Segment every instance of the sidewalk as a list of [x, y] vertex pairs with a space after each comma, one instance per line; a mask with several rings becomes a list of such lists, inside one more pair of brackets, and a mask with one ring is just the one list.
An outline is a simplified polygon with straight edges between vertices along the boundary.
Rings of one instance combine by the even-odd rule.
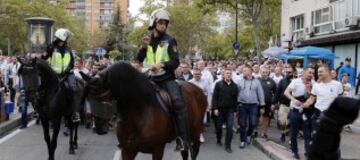
[[[290, 138], [288, 135], [286, 138], [286, 142], [281, 144], [280, 137], [281, 132], [276, 127], [275, 121], [272, 119], [271, 127], [268, 133], [269, 140], [267, 141], [261, 138], [256, 138], [253, 144], [274, 160], [293, 160], [292, 156], [289, 143], [288, 143]], [[360, 144], [359, 146], [360, 138], [360, 119], [359, 117], [352, 126], [352, 130], [351, 132], [344, 130], [342, 134], [341, 141], [341, 147], [342, 159], [360, 160]], [[302, 160], [304, 158], [304, 141], [302, 138], [298, 138], [298, 142], [299, 154]]]
[[[22, 113], [18, 112], [17, 108], [15, 108], [13, 114], [12, 112], [9, 116], [9, 120], [5, 121], [0, 123], [0, 137], [2, 137], [4, 136], [13, 130], [20, 126], [21, 126], [21, 114]], [[30, 105], [28, 108], [28, 122], [32, 119], [33, 107]]]

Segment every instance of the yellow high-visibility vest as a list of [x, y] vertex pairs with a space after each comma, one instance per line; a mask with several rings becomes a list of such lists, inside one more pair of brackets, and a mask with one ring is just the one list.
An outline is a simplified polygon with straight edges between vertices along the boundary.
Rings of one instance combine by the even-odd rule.
[[53, 70], [58, 74], [60, 74], [65, 71], [66, 68], [70, 65], [71, 57], [70, 52], [68, 51], [65, 52], [63, 57], [62, 55], [59, 51], [59, 50], [55, 48], [53, 53], [52, 54], [52, 58], [51, 56], [48, 60], [48, 62]]
[[[148, 68], [153, 65], [163, 63], [171, 61], [168, 53], [168, 49], [169, 43], [164, 43], [166, 44], [158, 45], [155, 54], [151, 45], [147, 46], [147, 51], [146, 56], [143, 63], [143, 71], [148, 71]], [[159, 76], [165, 74], [166, 72], [165, 70], [161, 68], [158, 72], [154, 73], [154, 72], [149, 71], [149, 74], [153, 76]]]

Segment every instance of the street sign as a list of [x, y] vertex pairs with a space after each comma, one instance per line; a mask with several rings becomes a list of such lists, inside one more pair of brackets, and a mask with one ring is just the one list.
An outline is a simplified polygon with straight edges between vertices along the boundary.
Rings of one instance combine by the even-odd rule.
[[239, 51], [239, 49], [235, 49], [233, 50], [235, 55], [237, 55]]
[[96, 48], [95, 50], [95, 54], [98, 56], [104, 56], [106, 54], [106, 50], [103, 48]]
[[240, 43], [237, 41], [233, 43], [233, 49], [235, 50], [239, 50], [240, 48]]

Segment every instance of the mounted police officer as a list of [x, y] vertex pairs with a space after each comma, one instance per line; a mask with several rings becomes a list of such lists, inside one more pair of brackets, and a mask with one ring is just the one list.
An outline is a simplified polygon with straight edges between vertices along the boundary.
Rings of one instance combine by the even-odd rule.
[[[73, 73], [74, 63], [74, 56], [70, 47], [68, 47], [67, 43], [68, 39], [72, 33], [67, 29], [61, 28], [55, 32], [55, 39], [47, 48], [46, 52], [42, 55], [42, 59], [43, 59], [47, 60], [54, 72], [56, 72], [60, 80], [64, 82], [65, 92], [67, 92], [66, 95], [68, 95], [69, 99], [72, 104], [76, 101], [74, 98], [74, 93], [77, 87], [76, 85], [76, 81], [75, 77]], [[77, 111], [77, 107], [79, 106], [72, 106], [73, 108], [73, 113], [72, 118], [71, 116], [73, 122], [79, 122], [80, 120], [79, 114]]]
[[167, 28], [170, 21], [170, 14], [166, 10], [162, 9], [158, 9], [153, 12], [150, 17], [149, 25], [149, 29], [153, 33], [145, 35], [142, 39], [141, 49], [138, 52], [136, 59], [138, 62], [143, 64], [143, 72], [145, 72], [149, 75], [151, 80], [153, 81], [161, 87], [167, 90], [173, 102], [173, 110], [175, 117], [175, 127], [178, 138], [176, 139], [177, 145], [175, 149], [176, 151], [180, 151], [187, 150], [189, 142], [188, 130], [188, 123], [186, 115], [186, 109], [181, 92], [181, 88], [175, 80], [175, 75], [174, 71], [179, 65], [179, 57], [177, 48], [177, 44], [176, 39], [166, 33]]

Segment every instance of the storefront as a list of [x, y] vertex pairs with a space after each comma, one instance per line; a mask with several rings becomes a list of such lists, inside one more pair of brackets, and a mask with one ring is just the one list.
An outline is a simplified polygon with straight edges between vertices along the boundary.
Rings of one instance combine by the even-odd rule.
[[360, 31], [347, 31], [349, 32], [329, 35], [327, 36], [314, 38], [307, 40], [301, 41], [300, 47], [301, 46], [315, 46], [324, 48], [332, 50], [335, 54], [337, 58], [335, 60], [335, 68], [339, 66], [340, 62], [344, 62], [346, 57], [351, 57], [352, 61], [352, 66], [354, 66], [357, 70], [358, 74], [360, 70], [356, 68], [360, 67], [360, 56], [359, 49], [358, 49], [360, 45]]

